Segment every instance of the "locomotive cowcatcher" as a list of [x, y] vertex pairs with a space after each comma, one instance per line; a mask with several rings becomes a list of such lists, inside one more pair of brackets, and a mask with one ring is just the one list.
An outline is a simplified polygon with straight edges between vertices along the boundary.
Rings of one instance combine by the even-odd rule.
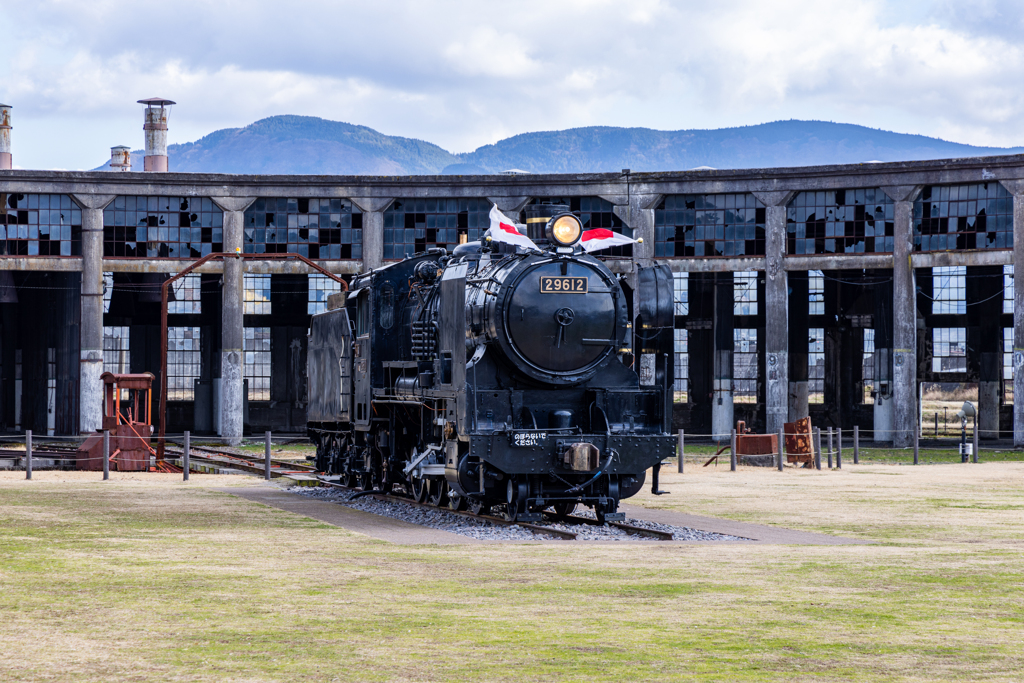
[[671, 425], [673, 393], [673, 278], [666, 266], [635, 267], [634, 278], [613, 274], [603, 262], [580, 248], [581, 222], [562, 205], [528, 206], [526, 232], [540, 250], [528, 250], [490, 239], [458, 245], [450, 256], [443, 248], [421, 253], [353, 278], [344, 306], [312, 317], [308, 350], [308, 434], [317, 447], [316, 467], [353, 487], [387, 492], [399, 485], [417, 500], [451, 508], [501, 512], [509, 519], [537, 520], [547, 508], [564, 517], [581, 504], [592, 508], [600, 520], [623, 519], [618, 503], [640, 491], [647, 469], [675, 453]]

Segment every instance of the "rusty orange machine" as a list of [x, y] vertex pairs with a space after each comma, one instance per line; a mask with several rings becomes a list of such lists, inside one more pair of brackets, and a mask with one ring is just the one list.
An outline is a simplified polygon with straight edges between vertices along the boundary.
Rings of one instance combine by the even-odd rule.
[[736, 457], [763, 455], [772, 455], [778, 452], [778, 436], [774, 434], [758, 434], [748, 433], [744, 421], [738, 421], [736, 427]]
[[[118, 471], [148, 471], [150, 467], [150, 456], [155, 453], [150, 444], [152, 433], [152, 384], [154, 377], [152, 373], [130, 374], [116, 374], [107, 372], [100, 375], [104, 385], [104, 409], [102, 427], [110, 432], [110, 469]], [[89, 436], [77, 451], [76, 469], [94, 471], [103, 470], [103, 434], [99, 431]]]

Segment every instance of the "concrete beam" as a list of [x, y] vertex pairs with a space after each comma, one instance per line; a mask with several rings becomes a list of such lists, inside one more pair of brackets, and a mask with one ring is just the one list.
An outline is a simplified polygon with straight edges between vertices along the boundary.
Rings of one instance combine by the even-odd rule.
[[730, 272], [764, 271], [766, 267], [764, 257], [744, 257], [742, 258], [695, 258], [658, 260], [667, 264], [673, 272]]
[[926, 268], [960, 266], [991, 266], [1012, 264], [1013, 260], [1013, 250], [1009, 249], [999, 250], [947, 251], [937, 252], [916, 252], [911, 254], [911, 267], [916, 268]]
[[35, 257], [13, 256], [1, 256], [0, 261], [0, 271], [40, 271], [63, 272], [81, 272], [83, 268], [81, 257]]
[[892, 268], [892, 254], [829, 254], [827, 255], [792, 255], [785, 258], [783, 265], [784, 269], [788, 271], [821, 270], [854, 270]]
[[[108, 258], [103, 260], [103, 271], [108, 272], [159, 273], [179, 272], [194, 262], [193, 260], [149, 259], [120, 259]], [[309, 274], [318, 272], [303, 262], [296, 260], [266, 261], [245, 259], [243, 254], [242, 266], [244, 273], [283, 274]], [[356, 274], [362, 272], [362, 260], [314, 260], [315, 263], [336, 274]], [[217, 260], [202, 265], [192, 272], [201, 273], [223, 273], [223, 261]], [[57, 270], [45, 265], [37, 270]], [[0, 270], [4, 269], [5, 259], [0, 259]], [[58, 260], [51, 257], [51, 261]]]

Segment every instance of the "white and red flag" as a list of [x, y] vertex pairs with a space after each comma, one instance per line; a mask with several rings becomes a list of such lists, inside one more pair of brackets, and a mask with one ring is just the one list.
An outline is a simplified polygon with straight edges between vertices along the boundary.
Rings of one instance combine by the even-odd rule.
[[512, 220], [507, 217], [494, 205], [490, 211], [490, 227], [485, 234], [485, 237], [490, 237], [493, 241], [502, 242], [529, 249], [539, 251], [535, 243], [526, 236], [519, 232]]
[[608, 229], [600, 228], [583, 231], [580, 243], [583, 249], [587, 252], [597, 251], [611, 247], [638, 243], [634, 239]]

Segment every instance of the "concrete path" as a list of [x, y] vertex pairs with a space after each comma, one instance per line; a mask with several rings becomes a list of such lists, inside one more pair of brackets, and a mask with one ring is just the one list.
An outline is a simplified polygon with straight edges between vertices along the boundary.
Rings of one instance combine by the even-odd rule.
[[[352, 509], [343, 505], [287, 492], [272, 485], [246, 488], [219, 488], [215, 490], [314, 519], [382, 540], [399, 544], [431, 544], [536, 543], [564, 545], [566, 541], [539, 539], [531, 541], [485, 541]], [[742, 541], [684, 541], [662, 542], [666, 544], [697, 544], [716, 543], [822, 545], [843, 545], [872, 543], [864, 540], [844, 538], [815, 532], [807, 532], [670, 511], [658, 510], [624, 504], [619, 507], [629, 518], [638, 519], [741, 537]], [[650, 545], [651, 541], [575, 541], [574, 544], [639, 544]]]

